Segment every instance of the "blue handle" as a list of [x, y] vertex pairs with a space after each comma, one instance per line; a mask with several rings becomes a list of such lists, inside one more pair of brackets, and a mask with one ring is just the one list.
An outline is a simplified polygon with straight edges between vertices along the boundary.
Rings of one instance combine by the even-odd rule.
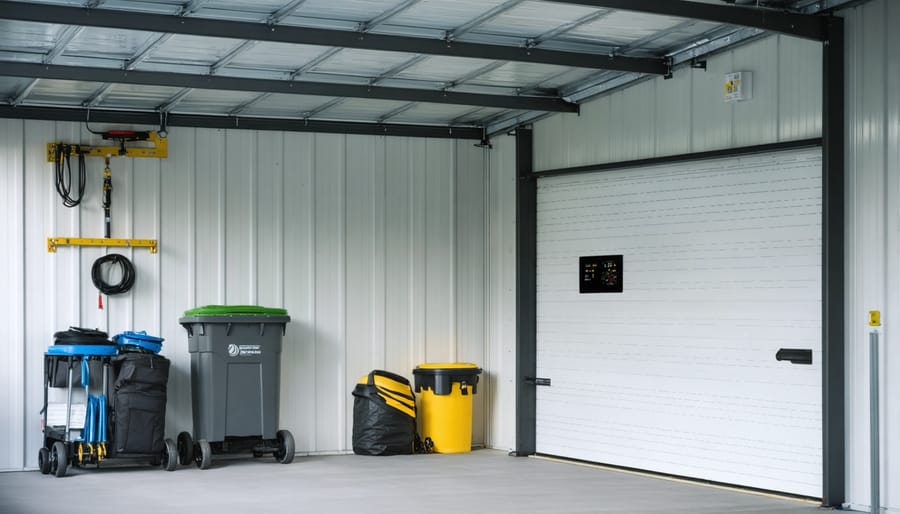
[[106, 427], [107, 423], [106, 400], [106, 396], [101, 394], [98, 398], [98, 442], [104, 443], [107, 442]]
[[81, 383], [82, 387], [88, 387], [90, 383], [89, 369], [89, 365], [87, 359], [82, 359], [81, 364]]

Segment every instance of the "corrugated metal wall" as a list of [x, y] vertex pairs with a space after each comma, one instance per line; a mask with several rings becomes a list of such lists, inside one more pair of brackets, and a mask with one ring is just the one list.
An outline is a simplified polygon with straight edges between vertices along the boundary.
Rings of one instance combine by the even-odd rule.
[[900, 325], [900, 177], [900, 58], [897, 52], [900, 47], [900, 3], [893, 0], [876, 0], [845, 12], [847, 37], [848, 105], [847, 225], [850, 229], [847, 239], [847, 375], [850, 388], [848, 395], [847, 499], [854, 508], [869, 510], [870, 503], [869, 456], [869, 327], [867, 323], [867, 310], [882, 310], [881, 345], [881, 405], [882, 461], [881, 500], [882, 512], [900, 513], [900, 358], [900, 338], [895, 328]]
[[[628, 160], [817, 137], [821, 129], [821, 46], [817, 43], [788, 37], [774, 36], [708, 58], [706, 70], [678, 68], [671, 79], [656, 78], [601, 97], [582, 106], [581, 115], [565, 114], [552, 116], [535, 124], [535, 170], [542, 170]], [[749, 71], [753, 73], [753, 100], [728, 104], [724, 102], [724, 75], [734, 71]]]
[[185, 331], [176, 321], [187, 307], [209, 304], [255, 304], [286, 307], [294, 320], [287, 327], [282, 362], [281, 426], [294, 432], [299, 452], [341, 452], [351, 448], [352, 385], [372, 368], [388, 369], [412, 377], [412, 367], [426, 361], [472, 361], [486, 367], [475, 403], [474, 443], [486, 443], [486, 421], [497, 418], [491, 387], [504, 355], [489, 349], [488, 339], [504, 328], [490, 323], [489, 316], [507, 313], [502, 303], [489, 303], [492, 295], [503, 295], [510, 285], [491, 280], [490, 273], [504, 270], [511, 243], [501, 238], [488, 245], [489, 233], [510, 233], [508, 177], [488, 176], [486, 152], [467, 141], [177, 128], [170, 130], [167, 160], [113, 158], [113, 237], [159, 238], [160, 251], [112, 249], [128, 256], [137, 267], [137, 284], [128, 295], [109, 298], [101, 312], [89, 270], [104, 249], [63, 247], [56, 253], [47, 253], [47, 236], [99, 237], [104, 233], [99, 202], [102, 160], [88, 159], [87, 195], [79, 209], [64, 208], [54, 189], [52, 165], [45, 160], [45, 144], [51, 141], [99, 143], [81, 124], [0, 120], [0, 227], [4, 250], [0, 252], [2, 348], [0, 352], [0, 409], [10, 422], [0, 424], [0, 470], [35, 466], [41, 436], [38, 416], [42, 401], [42, 356], [55, 331], [72, 325], [98, 327], [114, 334], [124, 330], [144, 330], [166, 338], [163, 353], [173, 360], [166, 433], [191, 429], [189, 356]]

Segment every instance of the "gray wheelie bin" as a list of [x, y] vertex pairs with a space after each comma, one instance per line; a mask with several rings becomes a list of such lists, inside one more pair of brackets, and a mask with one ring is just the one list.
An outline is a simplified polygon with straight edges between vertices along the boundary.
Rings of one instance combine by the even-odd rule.
[[290, 463], [294, 455], [294, 441], [289, 431], [277, 429], [279, 418], [280, 356], [283, 336], [290, 319], [285, 310], [253, 306], [207, 306], [188, 310], [179, 322], [187, 331], [191, 365], [192, 405], [194, 435], [184, 432], [178, 435], [178, 456], [184, 465], [192, 460], [203, 470], [210, 466], [213, 453], [227, 453], [251, 450], [255, 457], [270, 451], [279, 462]]

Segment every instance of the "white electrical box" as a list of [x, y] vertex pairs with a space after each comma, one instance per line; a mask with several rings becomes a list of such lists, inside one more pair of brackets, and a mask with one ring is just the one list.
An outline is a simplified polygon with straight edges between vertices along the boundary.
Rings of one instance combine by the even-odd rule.
[[725, 97], [725, 102], [729, 103], [739, 101], [748, 100], [752, 98], [752, 72], [733, 72], [725, 75], [724, 88]]

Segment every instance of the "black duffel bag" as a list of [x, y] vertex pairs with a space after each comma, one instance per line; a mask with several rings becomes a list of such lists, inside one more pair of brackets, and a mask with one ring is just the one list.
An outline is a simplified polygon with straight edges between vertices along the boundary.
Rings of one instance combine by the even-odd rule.
[[112, 359], [113, 368], [116, 376], [113, 395], [114, 400], [111, 426], [113, 431], [112, 437], [114, 454], [158, 454], [165, 450], [165, 442], [164, 438], [167, 395], [167, 384], [170, 366], [170, 361], [161, 355], [139, 352], [130, 352], [120, 354]]

